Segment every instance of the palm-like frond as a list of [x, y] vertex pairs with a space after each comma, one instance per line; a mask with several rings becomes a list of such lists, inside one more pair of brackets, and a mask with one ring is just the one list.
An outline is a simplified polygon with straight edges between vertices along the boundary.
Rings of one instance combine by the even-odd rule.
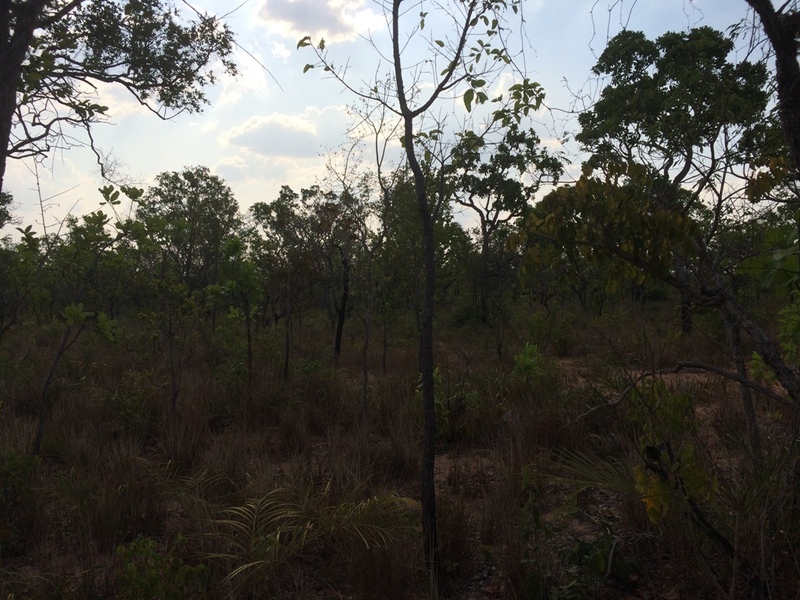
[[279, 567], [296, 558], [306, 556], [321, 545], [336, 548], [358, 541], [368, 549], [385, 547], [393, 541], [396, 533], [409, 527], [418, 506], [413, 501], [390, 494], [358, 501], [344, 501], [329, 505], [314, 501], [310, 496], [303, 498], [302, 505], [289, 500], [284, 490], [276, 489], [264, 496], [224, 510], [222, 517], [213, 522], [213, 536], [220, 549], [209, 557], [222, 561], [228, 570], [225, 581], [236, 589], [262, 582], [267, 583]]

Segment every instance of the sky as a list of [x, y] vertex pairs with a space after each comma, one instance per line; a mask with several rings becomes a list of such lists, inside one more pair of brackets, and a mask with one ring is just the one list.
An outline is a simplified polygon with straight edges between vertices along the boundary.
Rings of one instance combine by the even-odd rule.
[[[109, 86], [98, 89], [99, 103], [109, 106], [110, 121], [94, 128], [95, 142], [102, 152], [112, 156], [118, 178], [145, 189], [158, 174], [201, 165], [224, 179], [233, 191], [243, 213], [255, 202], [275, 200], [283, 184], [298, 190], [325, 182], [327, 158], [344, 144], [352, 123], [348, 108], [356, 105], [356, 97], [319, 69], [303, 72], [305, 64], [316, 62], [310, 49], [297, 49], [297, 41], [309, 34], [315, 43], [324, 37], [329, 55], [337, 65], [347, 65], [348, 82], [359, 89], [389, 72], [389, 65], [378, 55], [388, 42], [386, 19], [379, 0], [244, 0], [192, 0], [193, 7], [221, 16], [235, 34], [238, 47], [234, 57], [240, 73], [237, 77], [223, 76], [207, 91], [210, 103], [201, 114], [184, 114], [166, 122], [159, 119], [120, 90]], [[643, 31], [652, 39], [663, 33], [705, 24], [723, 30], [748, 16], [745, 0], [523, 0], [522, 19], [510, 20], [510, 43], [523, 52], [517, 63], [529, 77], [544, 86], [546, 105], [530, 121], [548, 147], [562, 150], [572, 164], [567, 173], [576, 173], [581, 159], [573, 144], [561, 145], [575, 129], [574, 110], [588, 107], [600, 88], [590, 71], [609, 39], [623, 28]], [[8, 162], [5, 185], [15, 198], [14, 216], [38, 232], [55, 233], [67, 213], [82, 215], [99, 208], [102, 182], [94, 154], [84, 147], [51, 155], [41, 164], [19, 161]], [[422, 1], [427, 14], [424, 34], [446, 37], [449, 30], [440, 7], [457, 4], [456, 0]], [[468, 117], [462, 101], [445, 100], [434, 109], [454, 127]], [[419, 22], [418, 0], [405, 0], [414, 9], [402, 22], [404, 30]], [[430, 58], [422, 51], [410, 46], [408, 62]], [[512, 82], [508, 75], [494, 83], [496, 92]], [[401, 150], [395, 140], [389, 156], [398, 161]]]

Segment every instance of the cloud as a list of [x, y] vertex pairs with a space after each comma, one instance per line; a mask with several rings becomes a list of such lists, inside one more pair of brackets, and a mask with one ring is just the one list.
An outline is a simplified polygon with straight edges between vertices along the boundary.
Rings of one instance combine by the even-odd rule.
[[303, 158], [287, 157], [266, 157], [243, 150], [236, 154], [223, 158], [213, 169], [214, 173], [222, 177], [232, 188], [239, 204], [240, 210], [244, 213], [256, 202], [270, 202], [277, 198], [282, 186], [287, 185], [296, 191], [309, 187], [321, 181], [325, 174], [325, 159], [319, 156]]
[[346, 111], [340, 107], [331, 107], [323, 109], [308, 107], [302, 114], [292, 115], [276, 113], [265, 116], [255, 116], [250, 118], [241, 125], [230, 130], [219, 137], [222, 144], [241, 147], [263, 156], [305, 158], [317, 156], [325, 146], [330, 146], [344, 135], [346, 124]]
[[267, 97], [270, 87], [274, 85], [270, 75], [265, 69], [264, 65], [269, 63], [258, 49], [253, 48], [246, 51], [238, 49], [233, 53], [239, 72], [237, 77], [224, 76], [219, 78], [219, 97], [213, 101], [213, 108], [217, 109], [227, 106], [236, 104], [246, 97], [250, 103], [255, 98], [263, 99]]
[[270, 32], [296, 40], [310, 34], [314, 41], [324, 38], [329, 42], [354, 40], [360, 34], [385, 25], [382, 15], [366, 7], [366, 0], [265, 0], [259, 12], [259, 17]]

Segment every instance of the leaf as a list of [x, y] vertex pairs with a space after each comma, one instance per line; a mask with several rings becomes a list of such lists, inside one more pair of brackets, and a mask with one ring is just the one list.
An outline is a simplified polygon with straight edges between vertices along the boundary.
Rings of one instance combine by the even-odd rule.
[[306, 35], [308, 36], [303, 37], [297, 44], [297, 49], [299, 49], [303, 47], [306, 47], [311, 45], [311, 36]]
[[323, 51], [325, 48], [325, 42], [324, 38], [322, 39], [321, 39], [318, 45], [318, 50]]
[[314, 68], [315, 68], [315, 65], [309, 63], [304, 66], [303, 73], [305, 73]]
[[63, 316], [68, 326], [71, 326], [77, 323], [81, 323], [86, 319], [94, 315], [92, 312], [85, 311], [83, 303], [76, 304], [71, 304], [65, 307], [63, 312]]
[[442, 40], [434, 40], [436, 44], [440, 47], [444, 47], [445, 44], [444, 43]]
[[475, 94], [474, 90], [471, 88], [464, 93], [464, 103], [466, 108], [468, 112], [471, 112], [472, 104]]

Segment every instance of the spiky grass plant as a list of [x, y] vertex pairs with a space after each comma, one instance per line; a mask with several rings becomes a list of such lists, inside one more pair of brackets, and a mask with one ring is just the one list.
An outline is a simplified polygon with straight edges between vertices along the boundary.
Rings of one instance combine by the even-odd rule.
[[416, 507], [414, 502], [392, 494], [356, 501], [341, 501], [331, 505], [326, 503], [326, 494], [315, 500], [311, 495], [296, 502], [285, 489], [276, 489], [264, 496], [224, 510], [221, 516], [212, 523], [212, 536], [219, 550], [210, 555], [211, 560], [223, 563], [227, 572], [222, 584], [228, 589], [228, 597], [260, 597], [266, 594], [279, 593], [284, 584], [283, 569], [296, 561], [315, 557], [335, 556], [354, 542], [366, 549], [381, 549], [389, 547], [395, 537], [410, 526]]

